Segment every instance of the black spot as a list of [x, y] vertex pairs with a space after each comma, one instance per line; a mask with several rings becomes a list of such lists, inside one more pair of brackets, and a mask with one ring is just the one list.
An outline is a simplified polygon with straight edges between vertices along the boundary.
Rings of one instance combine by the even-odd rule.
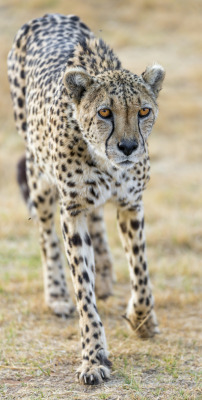
[[140, 305], [141, 304], [144, 302], [144, 298], [140, 298], [139, 301]]
[[23, 80], [25, 78], [25, 74], [24, 70], [21, 70], [20, 75]]
[[95, 339], [98, 339], [98, 334], [96, 333], [94, 333], [93, 336]]
[[127, 227], [125, 222], [121, 222], [123, 223], [120, 223], [120, 228], [123, 233], [126, 233], [127, 231]]
[[71, 191], [70, 193], [70, 197], [73, 198], [77, 197], [78, 193], [75, 191]]
[[89, 331], [89, 328], [87, 324], [85, 328], [86, 333], [90, 332]]
[[144, 242], [141, 246], [142, 251], [144, 252], [145, 250], [145, 244]]
[[23, 99], [19, 97], [18, 100], [18, 105], [21, 109], [23, 107], [24, 103]]
[[95, 304], [93, 304], [94, 308], [98, 315], [98, 312], [97, 308]]
[[73, 275], [75, 276], [75, 268], [74, 264], [71, 264], [71, 270]]
[[75, 183], [71, 181], [67, 183], [67, 186], [71, 187], [75, 187]]
[[87, 232], [85, 235], [84, 241], [85, 239], [85, 243], [89, 246], [91, 246], [91, 240], [89, 235], [88, 234]]
[[58, 294], [54, 293], [50, 293], [50, 296], [56, 298], [60, 297], [59, 296]]
[[64, 231], [67, 235], [68, 233], [68, 229], [66, 223], [64, 221], [63, 225]]
[[137, 230], [139, 229], [140, 224], [138, 220], [131, 220], [131, 223], [130, 221], [132, 229]]
[[146, 306], [149, 306], [150, 305], [150, 301], [148, 297], [146, 299]]
[[16, 77], [15, 77], [14, 81], [14, 85], [17, 87], [19, 87], [19, 83]]
[[27, 126], [26, 122], [23, 122], [21, 126], [22, 130], [25, 131], [26, 131]]
[[87, 282], [90, 282], [89, 276], [87, 272], [85, 270], [82, 275], [83, 275], [83, 279]]
[[42, 196], [38, 195], [38, 197], [37, 197], [39, 202], [42, 203], [46, 202], [45, 201], [45, 200]]
[[79, 21], [79, 17], [77, 16], [72, 16], [69, 18], [73, 21]]
[[133, 252], [136, 256], [139, 252], [139, 247], [136, 245], [134, 245], [133, 248]]
[[91, 302], [91, 301], [89, 297], [87, 296], [85, 296], [85, 298], [89, 305]]
[[74, 261], [77, 266], [79, 263], [79, 261], [77, 257], [74, 257]]
[[82, 246], [82, 241], [80, 235], [77, 233], [75, 234], [71, 237], [71, 243], [75, 246]]
[[[86, 30], [89, 30], [88, 26], [83, 23], [80, 23], [80, 27]], [[90, 49], [89, 48], [89, 50], [90, 50]]]
[[139, 267], [135, 266], [134, 271], [135, 275], [139, 275], [140, 269], [139, 271]]
[[88, 180], [84, 182], [86, 183], [84, 184], [96, 186], [96, 181], [92, 180]]
[[58, 280], [54, 280], [53, 283], [53, 284], [57, 286], [61, 284], [60, 283]]
[[143, 270], [146, 271], [147, 267], [147, 265], [145, 261], [143, 264]]
[[144, 285], [147, 285], [148, 281], [147, 275], [144, 279]]
[[94, 204], [94, 200], [90, 199], [91, 198], [86, 198], [86, 202], [89, 204]]
[[73, 217], [75, 217], [81, 213], [81, 211], [79, 210], [74, 210], [76, 211], [73, 211], [69, 214]]
[[66, 165], [64, 164], [62, 164], [62, 171], [65, 172], [67, 171]]
[[83, 306], [83, 309], [86, 313], [88, 310], [88, 308], [86, 304]]

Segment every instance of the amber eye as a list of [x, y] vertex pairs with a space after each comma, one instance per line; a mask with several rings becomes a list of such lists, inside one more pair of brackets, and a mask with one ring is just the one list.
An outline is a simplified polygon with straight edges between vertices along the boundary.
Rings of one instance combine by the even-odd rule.
[[143, 108], [139, 110], [138, 115], [140, 117], [146, 117], [148, 114], [149, 116], [150, 110], [149, 108]]
[[101, 108], [98, 112], [99, 115], [103, 118], [108, 118], [112, 116], [112, 114], [111, 110], [106, 108], [106, 110], [104, 107], [102, 110]]

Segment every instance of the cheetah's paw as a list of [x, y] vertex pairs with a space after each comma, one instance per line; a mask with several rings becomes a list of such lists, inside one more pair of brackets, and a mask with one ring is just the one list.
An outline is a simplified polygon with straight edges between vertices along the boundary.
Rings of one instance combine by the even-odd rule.
[[137, 316], [133, 314], [132, 315], [128, 314], [122, 317], [124, 317], [124, 318], [128, 323], [130, 327], [140, 337], [143, 338], [150, 338], [154, 336], [155, 334], [159, 334], [160, 332], [159, 327], [158, 329], [158, 324], [155, 312], [152, 310], [148, 315], [141, 319], [137, 319]]
[[56, 316], [63, 318], [68, 318], [74, 312], [75, 308], [75, 307], [71, 301], [58, 300], [58, 299], [48, 303], [49, 308], [51, 309]]
[[95, 385], [99, 384], [108, 379], [109, 379], [110, 375], [110, 371], [108, 367], [102, 366], [96, 366], [88, 367], [86, 366], [77, 371], [77, 378], [80, 383], [87, 385]]
[[110, 371], [111, 363], [107, 358], [103, 349], [100, 349], [97, 354], [96, 359], [100, 361], [100, 365], [96, 364], [93, 365], [89, 363], [85, 362], [82, 365], [77, 371], [77, 380], [81, 383], [87, 385], [96, 385], [101, 383], [105, 381], [110, 378]]
[[113, 280], [112, 282], [112, 277], [109, 275], [105, 276], [105, 274], [100, 273], [96, 273], [95, 291], [96, 293], [97, 298], [100, 299], [104, 300], [106, 299], [113, 294], [112, 286]]

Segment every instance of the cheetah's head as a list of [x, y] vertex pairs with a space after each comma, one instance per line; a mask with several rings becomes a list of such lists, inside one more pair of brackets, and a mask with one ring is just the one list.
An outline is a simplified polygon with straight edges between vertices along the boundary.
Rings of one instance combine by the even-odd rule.
[[147, 150], [145, 144], [150, 133], [158, 113], [158, 109], [156, 101], [159, 92], [165, 75], [164, 69], [159, 65], [155, 65], [151, 67], [147, 67], [146, 71], [140, 76], [135, 75], [128, 71], [124, 70], [106, 71], [98, 75], [94, 76], [89, 75], [86, 71], [81, 68], [75, 68], [66, 71], [64, 78], [64, 83], [74, 103], [76, 118], [85, 139], [88, 144], [95, 152], [119, 167], [127, 167], [135, 163], [139, 162]]

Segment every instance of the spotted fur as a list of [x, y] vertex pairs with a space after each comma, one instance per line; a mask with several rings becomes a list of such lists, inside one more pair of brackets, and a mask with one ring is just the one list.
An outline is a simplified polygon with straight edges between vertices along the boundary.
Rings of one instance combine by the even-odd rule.
[[[80, 321], [82, 344], [82, 364], [78, 371], [78, 379], [85, 384], [95, 384], [109, 378], [111, 364], [108, 358], [104, 329], [96, 305], [95, 288], [99, 297], [104, 298], [112, 293], [112, 263], [106, 238], [103, 214], [103, 206], [109, 199], [117, 209], [119, 230], [129, 263], [132, 292], [125, 318], [141, 337], [152, 337], [158, 330], [147, 265], [142, 194], [149, 179], [149, 160], [147, 140], [157, 115], [157, 105], [156, 101], [164, 76], [164, 69], [160, 66], [148, 67], [142, 75], [138, 76], [122, 68], [120, 61], [111, 49], [101, 40], [96, 38], [86, 25], [76, 16], [48, 15], [26, 23], [18, 32], [8, 58], [8, 71], [16, 125], [18, 132], [24, 137], [26, 148], [26, 159], [21, 160], [18, 166], [18, 179], [28, 205], [38, 220], [44, 272], [46, 302], [55, 314], [68, 316], [74, 311], [74, 307], [68, 291], [58, 237], [55, 230], [54, 219], [56, 200], [59, 200], [62, 230], [67, 258], [70, 266]], [[111, 109], [110, 119], [103, 119], [99, 114], [99, 109]], [[149, 108], [149, 115], [141, 119], [139, 112], [140, 108]]]

